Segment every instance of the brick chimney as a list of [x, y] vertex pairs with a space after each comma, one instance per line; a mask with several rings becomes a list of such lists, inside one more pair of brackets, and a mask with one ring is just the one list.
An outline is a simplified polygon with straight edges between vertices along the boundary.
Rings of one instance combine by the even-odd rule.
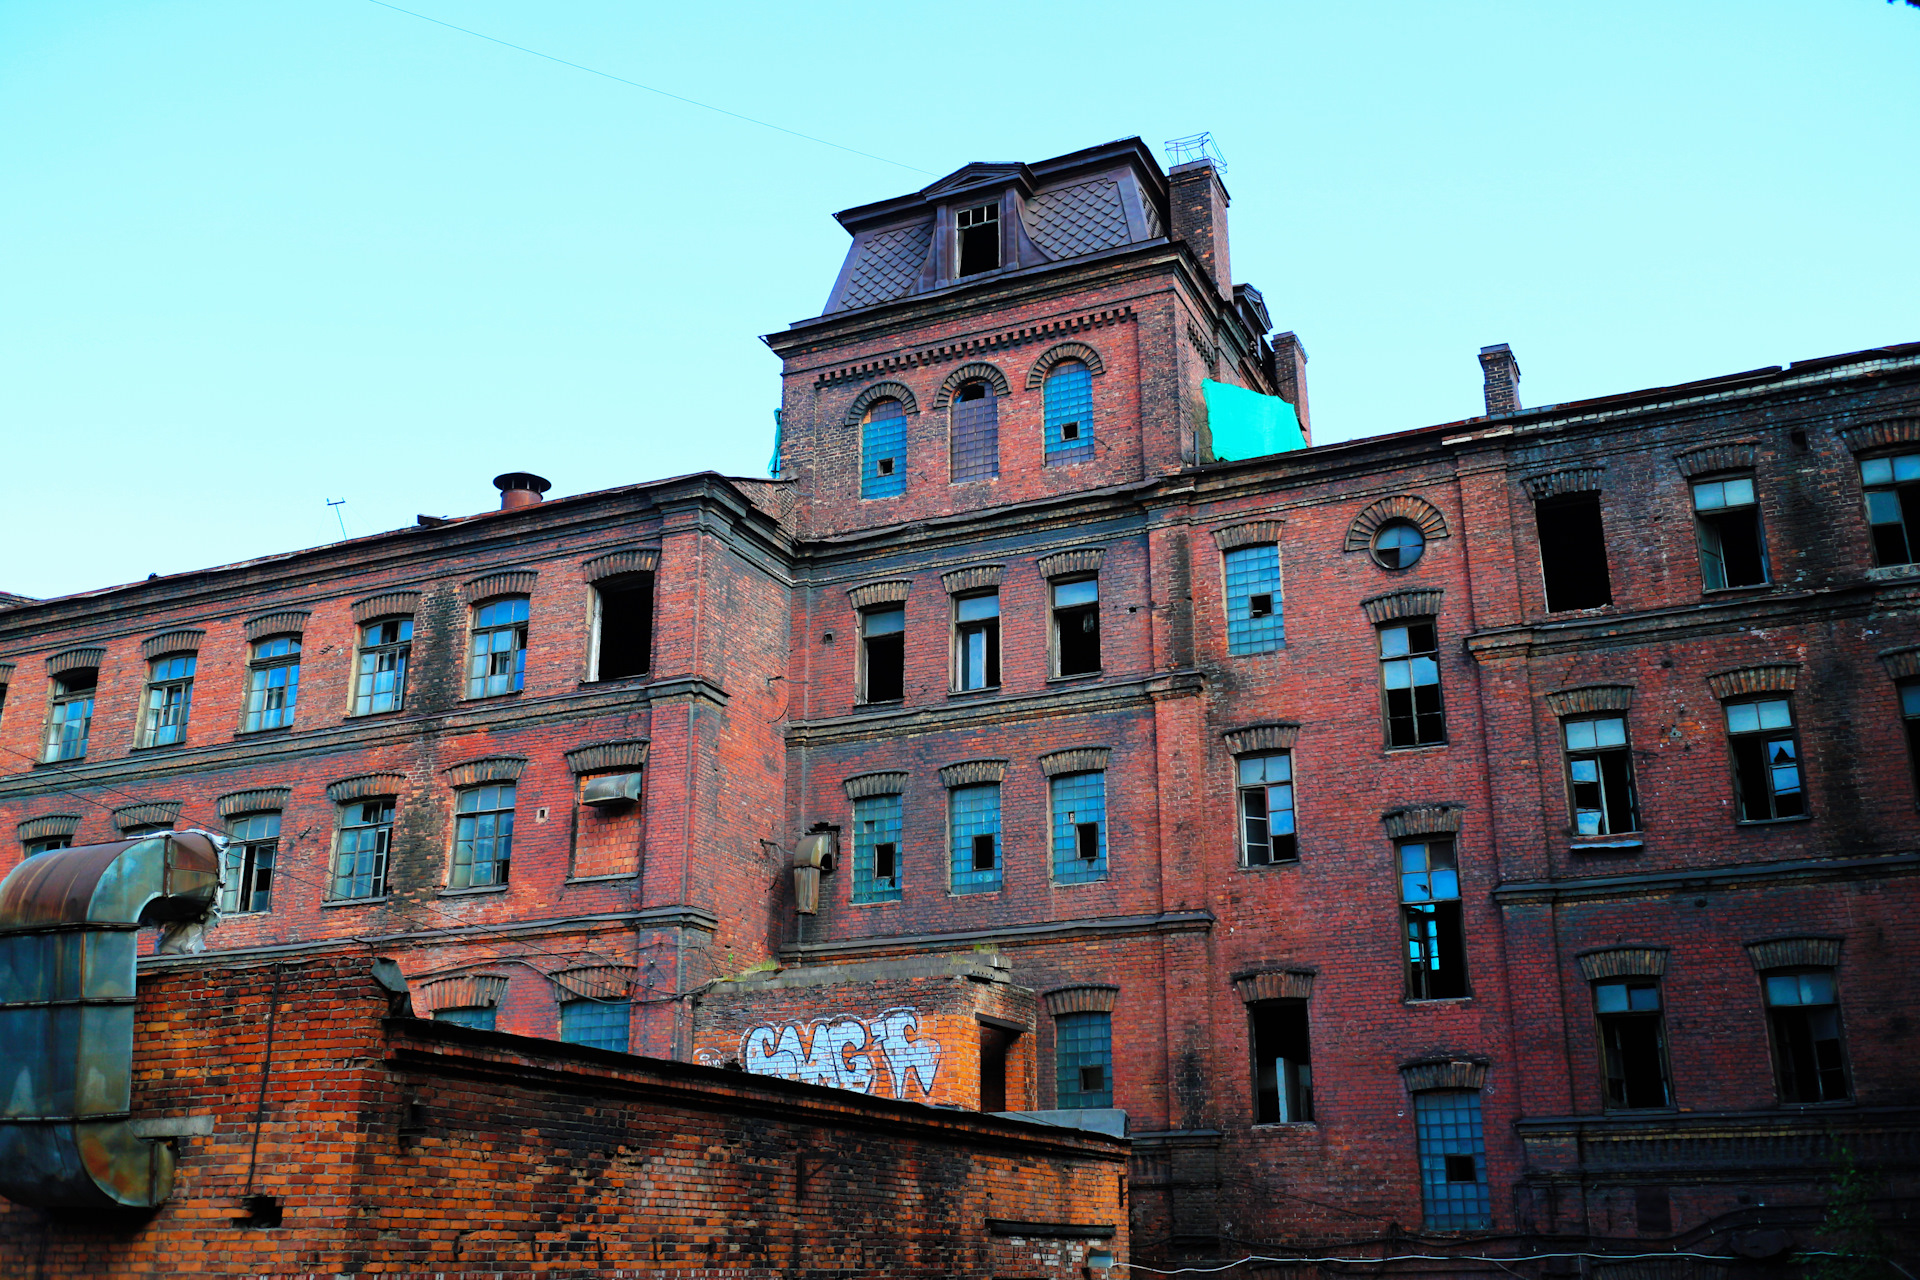
[[538, 504], [543, 500], [542, 496], [551, 486], [549, 481], [532, 473], [511, 472], [496, 476], [493, 482], [501, 494], [500, 509], [506, 510]]
[[1185, 242], [1206, 269], [1221, 297], [1231, 303], [1233, 297], [1228, 246], [1228, 195], [1210, 160], [1199, 160], [1175, 166], [1169, 174], [1169, 195], [1172, 238]]
[[1293, 406], [1304, 438], [1311, 446], [1306, 369], [1308, 355], [1296, 334], [1289, 331], [1274, 335], [1271, 342], [1273, 353], [1273, 378], [1278, 396]]
[[1516, 360], [1508, 344], [1502, 343], [1482, 348], [1479, 354], [1485, 377], [1485, 413], [1489, 416], [1517, 411], [1521, 408], [1518, 392], [1520, 373]]

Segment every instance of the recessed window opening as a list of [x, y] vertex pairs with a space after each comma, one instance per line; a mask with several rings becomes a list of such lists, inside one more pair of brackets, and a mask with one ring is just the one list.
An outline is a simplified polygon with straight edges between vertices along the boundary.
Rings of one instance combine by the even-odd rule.
[[1920, 452], [1861, 460], [1860, 468], [1875, 563], [1879, 565], [1896, 565], [1920, 562]]
[[273, 871], [281, 825], [281, 814], [276, 811], [233, 817], [227, 822], [229, 843], [223, 855], [226, 863], [221, 908], [224, 913], [266, 912], [271, 910]]
[[598, 610], [597, 664], [596, 679], [605, 681], [645, 674], [650, 671], [654, 621], [655, 579], [653, 573], [641, 573], [601, 585], [597, 588]]
[[1059, 362], [1049, 373], [1044, 384], [1045, 462], [1049, 465], [1067, 465], [1091, 460], [1094, 455], [1092, 376], [1086, 364], [1075, 359]]
[[1833, 972], [1827, 969], [1769, 971], [1763, 978], [1781, 1100], [1794, 1103], [1816, 1103], [1846, 1100], [1850, 1095]]
[[896, 864], [897, 844], [890, 842], [882, 842], [874, 845], [874, 879], [876, 886], [891, 886], [896, 882], [897, 876]]
[[450, 1007], [433, 1011], [433, 1020], [471, 1028], [490, 1031], [495, 1030], [496, 1010], [491, 1006], [475, 1006], [471, 1007]]
[[1920, 793], [1920, 680], [1908, 680], [1899, 683], [1896, 688], [1900, 703], [1903, 724], [1916, 791]]
[[1401, 843], [1399, 850], [1407, 973], [1407, 998], [1417, 1000], [1467, 997], [1469, 993], [1464, 942], [1464, 928], [1455, 850], [1451, 839], [1428, 839]]
[[1431, 618], [1384, 626], [1379, 631], [1382, 693], [1387, 745], [1391, 748], [1427, 745], [1445, 741], [1445, 723], [1437, 659], [1437, 628]]
[[394, 802], [390, 798], [352, 802], [343, 806], [330, 887], [330, 897], [337, 900], [384, 897], [394, 814]]
[[1261, 866], [1298, 860], [1294, 818], [1294, 800], [1290, 753], [1283, 752], [1241, 758], [1236, 762], [1241, 830], [1242, 865]]
[[1625, 718], [1619, 715], [1567, 720], [1563, 726], [1574, 833], [1582, 836], [1613, 835], [1637, 830], [1639, 821], [1635, 804], [1631, 757], [1628, 747]]
[[1479, 1092], [1471, 1090], [1436, 1090], [1414, 1094], [1414, 1115], [1425, 1212], [1424, 1224], [1427, 1229], [1449, 1231], [1483, 1229], [1491, 1225], [1490, 1190], [1487, 1175], [1483, 1128]]
[[899, 400], [883, 399], [873, 403], [866, 411], [862, 427], [861, 498], [880, 498], [898, 496], [905, 490], [904, 461], [907, 440], [905, 409]]
[[853, 813], [854, 838], [852, 900], [859, 904], [901, 900], [902, 895], [899, 847], [902, 830], [902, 808], [900, 795], [866, 796], [855, 801]]
[[1739, 816], [1741, 821], [1765, 821], [1803, 816], [1807, 813], [1790, 701], [1785, 698], [1766, 698], [1725, 704]]
[[1594, 986], [1595, 1007], [1600, 1026], [1608, 1107], [1616, 1109], [1663, 1108], [1672, 1105], [1664, 1045], [1664, 1033], [1659, 982], [1653, 978], [1598, 982]]
[[98, 673], [95, 668], [77, 668], [64, 673], [53, 680], [53, 697], [48, 721], [44, 753], [44, 759], [48, 762], [82, 758], [86, 754], [93, 712]]
[[1104, 772], [1054, 776], [1050, 783], [1053, 830], [1054, 879], [1059, 883], [1081, 883], [1105, 878], [1107, 853]]
[[998, 687], [1001, 681], [1000, 664], [1000, 614], [998, 589], [955, 598], [955, 688], [963, 691]]
[[1000, 841], [1001, 809], [1000, 785], [996, 782], [953, 787], [949, 793], [949, 820], [951, 832], [951, 888], [954, 893], [989, 892], [1001, 886]]
[[1094, 863], [1100, 858], [1100, 823], [1091, 821], [1074, 822], [1076, 853], [1083, 862]]
[[138, 744], [147, 747], [177, 744], [184, 741], [191, 706], [196, 658], [194, 654], [175, 654], [156, 658], [151, 662]]
[[1278, 650], [1284, 644], [1284, 626], [1280, 611], [1281, 583], [1277, 545], [1265, 544], [1232, 549], [1224, 555], [1225, 597], [1228, 649], [1230, 655], [1244, 655]]
[[991, 385], [985, 381], [974, 381], [962, 385], [950, 407], [950, 478], [953, 483], [993, 478], [998, 476], [998, 402]]
[[277, 636], [254, 643], [249, 665], [243, 726], [245, 732], [289, 726], [293, 723], [297, 701], [300, 671], [301, 641], [298, 636]]
[[997, 848], [995, 838], [992, 834], [982, 834], [973, 836], [971, 841], [972, 855], [972, 871], [989, 871], [997, 868]]
[[1599, 495], [1595, 492], [1581, 492], [1538, 501], [1535, 508], [1547, 609], [1552, 612], [1594, 608], [1611, 604], [1611, 589]]
[[1096, 578], [1068, 582], [1055, 582], [1051, 586], [1056, 675], [1067, 676], [1097, 673], [1101, 667], [1099, 601], [1099, 586]]
[[414, 622], [412, 618], [393, 618], [374, 621], [363, 626], [357, 660], [353, 714], [366, 715], [404, 710]]
[[1377, 563], [1389, 570], [1408, 569], [1422, 557], [1425, 545], [1425, 537], [1417, 525], [1408, 520], [1389, 520], [1377, 529], [1372, 540], [1372, 553]]
[[1696, 482], [1692, 486], [1701, 557], [1704, 589], [1709, 590], [1765, 585], [1769, 580], [1759, 509], [1756, 503], [1754, 480], [1750, 475]]
[[903, 696], [904, 670], [904, 607], [898, 605], [863, 610], [860, 615], [861, 651], [860, 700], [869, 703], [901, 700]]
[[1248, 1004], [1254, 1061], [1255, 1124], [1312, 1122], [1313, 1118], [1311, 1054], [1306, 1000], [1268, 1000]]
[[492, 601], [475, 609], [470, 645], [467, 691], [468, 698], [493, 697], [518, 691], [523, 687], [529, 614], [529, 598], [521, 596]]
[[630, 1035], [631, 1003], [627, 1000], [577, 999], [560, 1005], [560, 1038], [561, 1042], [621, 1052], [627, 1051]]
[[1019, 1033], [1001, 1027], [981, 1025], [979, 1029], [980, 1047], [980, 1111], [990, 1113], [1007, 1111], [1007, 1064], [1009, 1053]]
[[959, 210], [956, 217], [959, 265], [957, 275], [963, 277], [997, 269], [1000, 265], [999, 209], [997, 203]]
[[1056, 1106], [1062, 1109], [1106, 1108], [1113, 1105], [1111, 1072], [1112, 1064], [1111, 1015], [1102, 1011], [1062, 1013], [1055, 1018], [1056, 1046]]
[[66, 848], [71, 847], [72, 843], [71, 837], [57, 836], [29, 842], [25, 845], [24, 854], [28, 858]]
[[455, 842], [450, 887], [465, 888], [502, 884], [508, 882], [511, 860], [517, 787], [508, 783], [467, 788], [458, 793], [456, 807]]

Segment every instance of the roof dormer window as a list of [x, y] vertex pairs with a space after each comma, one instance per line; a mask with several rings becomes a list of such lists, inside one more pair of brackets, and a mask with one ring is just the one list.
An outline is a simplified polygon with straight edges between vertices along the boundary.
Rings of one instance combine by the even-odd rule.
[[994, 270], [1000, 266], [999, 208], [996, 203], [960, 210], [957, 215], [958, 256], [958, 276], [963, 277]]

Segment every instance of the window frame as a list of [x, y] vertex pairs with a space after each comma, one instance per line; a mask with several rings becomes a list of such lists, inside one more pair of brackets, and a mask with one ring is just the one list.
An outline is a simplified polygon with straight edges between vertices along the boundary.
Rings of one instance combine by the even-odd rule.
[[[531, 615], [530, 596], [516, 593], [474, 602], [470, 607], [463, 700], [473, 701], [516, 695], [524, 690]], [[487, 610], [516, 603], [523, 607], [522, 617], [482, 624]], [[505, 650], [494, 647], [490, 640], [485, 651], [479, 648], [481, 637], [510, 634], [514, 643]], [[511, 670], [504, 672], [493, 671], [498, 655], [506, 653]], [[497, 689], [492, 686], [496, 680], [506, 680], [508, 687]], [[478, 671], [478, 665], [484, 659], [488, 670]]]
[[[393, 848], [393, 834], [398, 814], [397, 798], [392, 796], [369, 796], [338, 803], [332, 854], [329, 860], [327, 900], [331, 902], [369, 902], [382, 900], [389, 895]], [[358, 856], [367, 853], [371, 865], [364, 878], [368, 881], [369, 893], [363, 894], [340, 893], [342, 883], [356, 883], [364, 877], [358, 869]], [[348, 832], [372, 831], [373, 848], [347, 848]], [[355, 870], [343, 875], [342, 857], [350, 854], [356, 858]], [[365, 820], [366, 810], [377, 807], [385, 811], [372, 821]], [[360, 811], [361, 821], [349, 821], [349, 813]]]
[[[42, 764], [84, 759], [87, 755], [99, 684], [98, 669], [82, 667], [51, 677], [48, 715], [43, 739]], [[77, 735], [65, 731], [75, 720], [69, 709], [84, 706], [77, 718], [81, 726]], [[73, 687], [84, 671], [87, 684]]]
[[[1073, 575], [1047, 580], [1049, 627], [1049, 660], [1051, 679], [1077, 679], [1101, 675], [1104, 665], [1104, 651], [1102, 646], [1099, 577], [1097, 573]], [[1095, 664], [1090, 668], [1069, 672], [1064, 669], [1065, 647], [1062, 615], [1067, 613], [1092, 617], [1094, 625], [1091, 630]], [[1063, 605], [1058, 602], [1060, 589], [1091, 584], [1095, 593], [1091, 601]]]
[[[953, 278], [958, 281], [998, 271], [1005, 266], [1005, 250], [1001, 199], [997, 197], [991, 201], [965, 206], [955, 206], [953, 212]], [[988, 225], [992, 226], [993, 265], [966, 271], [967, 256], [966, 252], [967, 232]]]
[[[1461, 890], [1458, 842], [1454, 833], [1432, 833], [1406, 836], [1394, 842], [1395, 872], [1398, 885], [1401, 959], [1405, 990], [1404, 1003], [1473, 999], [1472, 973], [1468, 958], [1464, 913], [1465, 895]], [[1449, 949], [1457, 967], [1457, 990], [1440, 989], [1445, 985], [1429, 975], [1445, 972]], [[1436, 872], [1450, 872], [1451, 894], [1438, 893], [1435, 888]], [[1422, 867], [1409, 870], [1408, 852], [1417, 846], [1422, 849]], [[1415, 876], [1424, 879], [1426, 891], [1418, 900], [1410, 897]], [[1435, 847], [1444, 846], [1446, 861], [1436, 865]], [[1416, 932], [1415, 923], [1424, 919], [1433, 923]], [[1451, 930], [1451, 947], [1442, 932]]]
[[[229, 842], [223, 852], [226, 874], [220, 897], [220, 911], [227, 915], [272, 913], [273, 879], [283, 819], [281, 810], [261, 810], [250, 813], [230, 815], [226, 820]], [[240, 832], [235, 829], [264, 818], [272, 818], [271, 833]], [[265, 905], [254, 905], [263, 899]]]
[[[1643, 1112], [1675, 1110], [1676, 1105], [1665, 1013], [1664, 979], [1658, 975], [1631, 974], [1593, 980], [1590, 993], [1599, 1061], [1603, 1111], [1610, 1112]], [[1651, 1024], [1661, 1097], [1658, 1103], [1630, 1101], [1628, 1067], [1625, 1061], [1626, 1051], [1619, 1038], [1629, 1027]], [[1602, 989], [1621, 987], [1629, 1007], [1617, 1010], [1602, 1009]], [[1652, 990], [1655, 1004], [1651, 1009], [1635, 1009], [1630, 1005], [1635, 991]]]
[[[1605, 509], [1600, 490], [1584, 489], [1539, 499], [1534, 502], [1536, 545], [1539, 556], [1542, 603], [1547, 613], [1574, 613], [1609, 607], [1614, 603], [1611, 568], [1605, 524]], [[1564, 563], [1576, 555], [1565, 550], [1564, 540], [1572, 535], [1570, 526], [1583, 520], [1591, 509], [1592, 531], [1599, 545], [1592, 557], [1599, 569], [1601, 600], [1584, 603], [1564, 598], [1572, 593], [1566, 579], [1577, 574], [1579, 565]], [[1548, 553], [1550, 542], [1558, 552], [1550, 569]]]
[[[1782, 1107], [1827, 1107], [1856, 1102], [1850, 1057], [1847, 1051], [1845, 1023], [1838, 991], [1838, 969], [1827, 965], [1793, 965], [1763, 970], [1759, 975], [1777, 1098]], [[1843, 1091], [1839, 1096], [1810, 1098], [1789, 1096], [1789, 1083], [1800, 1073], [1796, 1064], [1790, 1061], [1782, 1025], [1793, 1012], [1830, 1009], [1834, 1027], [1833, 1041], [1839, 1061], [1837, 1066]], [[1814, 976], [1825, 977], [1830, 999], [1823, 1001], [1774, 1002], [1774, 980], [1801, 980]], [[1824, 1073], [1815, 1059], [1813, 1074], [1817, 1081]], [[1809, 1028], [1808, 1036], [1817, 1055], [1817, 1043]], [[1826, 1092], [1822, 1082], [1820, 1092]]]
[[[1771, 691], [1759, 694], [1725, 699], [1721, 703], [1726, 735], [1736, 825], [1754, 826], [1809, 820], [1812, 816], [1808, 792], [1805, 754], [1799, 739], [1798, 718], [1791, 691]], [[1771, 741], [1779, 741], [1784, 728], [1785, 738], [1792, 743], [1793, 765], [1798, 780], [1799, 812], [1783, 814], [1778, 813], [1780, 792], [1775, 789], [1776, 766], [1772, 765], [1770, 752], [1762, 755], [1760, 769], [1765, 776], [1768, 817], [1747, 818], [1749, 788], [1743, 780], [1740, 740], [1761, 741], [1763, 753]], [[1735, 730], [1732, 724], [1732, 709], [1737, 706], [1758, 706], [1776, 702], [1785, 704], [1789, 718], [1786, 725], [1769, 727], [1762, 724], [1751, 730]], [[1757, 723], [1762, 713], [1756, 712]]]
[[[142, 749], [185, 744], [190, 715], [197, 664], [197, 654], [192, 652], [160, 654], [148, 662], [148, 677], [142, 692], [136, 746]], [[184, 670], [160, 674], [162, 664], [169, 665], [184, 663]], [[157, 705], [160, 698], [169, 698], [166, 703]]]
[[[452, 850], [448, 867], [447, 887], [451, 892], [501, 889], [510, 883], [518, 781], [484, 782], [455, 790]], [[487, 866], [488, 879], [475, 879], [476, 867]], [[490, 856], [482, 860], [480, 855], [483, 844]], [[493, 807], [478, 807], [491, 801]], [[475, 807], [467, 808], [470, 799]]]
[[[852, 856], [849, 880], [849, 899], [854, 906], [866, 906], [897, 902], [903, 899], [904, 871], [904, 807], [902, 794], [894, 793], [858, 797], [853, 802], [851, 818]], [[880, 848], [891, 845], [893, 876], [884, 880], [877, 875]]]
[[[1867, 530], [1870, 555], [1875, 568], [1920, 564], [1920, 452], [1887, 450], [1856, 459], [1862, 487], [1862, 508]], [[1881, 540], [1875, 529], [1888, 526], [1898, 527], [1905, 558], [1893, 559], [1883, 556]], [[1897, 517], [1891, 521], [1874, 521], [1875, 496], [1885, 494]], [[1868, 470], [1885, 463], [1886, 480], [1869, 479]], [[1911, 461], [1913, 465], [1905, 469], [1915, 473], [1905, 478], [1900, 477], [1901, 464]]]
[[[557, 1039], [562, 1043], [614, 1052], [629, 1052], [632, 1038], [632, 999], [609, 1000], [580, 996], [573, 999], [559, 1001]], [[617, 1007], [624, 1012], [619, 1048], [574, 1034], [569, 1034], [569, 1010], [594, 1008]]]
[[[1248, 1041], [1251, 1061], [1252, 1123], [1259, 1126], [1315, 1124], [1313, 1102], [1311, 1000], [1294, 998], [1247, 1001]], [[1263, 1055], [1260, 1019], [1263, 1014], [1297, 1016], [1301, 1022], [1300, 1041], [1307, 1050], [1305, 1057], [1292, 1059], [1280, 1054]], [[1274, 1063], [1273, 1118], [1266, 1118], [1266, 1063]]]
[[[1055, 886], [1103, 882], [1111, 878], [1109, 838], [1110, 820], [1105, 769], [1053, 774], [1048, 779], [1048, 830], [1052, 882]], [[1064, 808], [1064, 803], [1082, 803], [1073, 795], [1062, 796], [1061, 792], [1086, 779], [1097, 779], [1099, 815], [1093, 822], [1097, 824], [1097, 858], [1090, 860], [1080, 854], [1084, 839], [1080, 830], [1089, 823], [1077, 820], [1081, 810]], [[1085, 870], [1076, 869], [1080, 863], [1089, 864]]]
[[[1750, 468], [1692, 476], [1688, 478], [1688, 493], [1697, 541], [1703, 594], [1722, 591], [1751, 590], [1773, 585], [1764, 519], [1758, 492], [1757, 474]], [[1719, 525], [1739, 511], [1750, 511], [1755, 552], [1761, 577], [1755, 582], [1730, 583], [1726, 568], [1726, 555]], [[1751, 496], [1747, 501], [1702, 509], [1700, 505], [1701, 490], [1710, 485], [1723, 485], [1745, 481]]]
[[[1003, 792], [1000, 781], [961, 784], [947, 789], [947, 843], [949, 851], [949, 895], [962, 896], [1000, 892], [1004, 886], [1005, 865]], [[963, 799], [983, 798], [991, 792], [991, 805], [980, 807], [984, 816], [990, 808], [990, 816], [974, 821], [971, 814], [962, 814]], [[982, 835], [992, 839], [993, 867], [979, 868], [977, 842]], [[963, 877], [982, 877], [977, 880], [963, 880]]]
[[[948, 403], [949, 453], [949, 485], [972, 483], [997, 479], [1000, 474], [999, 436], [1001, 398], [988, 378], [971, 378], [956, 388]], [[961, 406], [978, 404], [984, 401], [989, 410], [963, 421], [963, 415], [973, 414]], [[962, 475], [963, 449], [970, 460], [966, 466], [967, 474]], [[963, 427], [968, 433], [968, 439], [963, 442]], [[968, 395], [975, 390], [981, 394]]]
[[[1420, 615], [1383, 621], [1375, 627], [1376, 650], [1384, 749], [1394, 751], [1447, 746], [1449, 742], [1437, 615]], [[1390, 666], [1404, 665], [1407, 673], [1407, 713], [1396, 717], [1391, 694], [1399, 690], [1390, 684]], [[1423, 627], [1432, 631], [1432, 648], [1414, 649], [1415, 629]], [[1395, 741], [1395, 719], [1412, 721], [1412, 740]], [[1388, 653], [1388, 636], [1396, 632], [1406, 632], [1405, 652]], [[1418, 690], [1431, 686], [1435, 705], [1432, 710], [1421, 711]], [[1437, 735], [1423, 738], [1422, 720], [1429, 717], [1437, 717]], [[1419, 663], [1425, 661], [1431, 665], [1433, 680], [1424, 684], [1417, 679]]]
[[[1368, 540], [1368, 550], [1370, 558], [1381, 569], [1394, 573], [1403, 572], [1412, 568], [1424, 558], [1430, 541], [1416, 521], [1403, 517], [1395, 517], [1381, 522]], [[1383, 536], [1403, 529], [1411, 531], [1415, 539], [1412, 558], [1399, 562], [1397, 553], [1391, 564], [1381, 545]], [[1397, 552], [1404, 547], [1404, 542], [1393, 549]]]
[[[1261, 542], [1227, 549], [1221, 553], [1222, 599], [1228, 657], [1240, 657], [1280, 651], [1286, 647], [1285, 622], [1285, 576], [1278, 542]], [[1259, 552], [1271, 553], [1271, 565], [1245, 569], [1236, 568]], [[1270, 590], [1235, 593], [1236, 586], [1269, 585]], [[1254, 602], [1265, 597], [1266, 612], [1254, 613]]]
[[1908, 750], [1911, 776], [1915, 790], [1916, 802], [1920, 802], [1920, 677], [1897, 680], [1894, 685], [1896, 702], [1901, 718], [1901, 723]]
[[[263, 637], [251, 642], [242, 701], [241, 733], [246, 734], [293, 728], [298, 711], [299, 682], [303, 658], [303, 635], [299, 633], [281, 633]], [[278, 684], [273, 683], [273, 675], [284, 672], [284, 679]], [[273, 646], [284, 643], [286, 648], [274, 651]]]
[[23, 860], [73, 846], [72, 836], [49, 836], [23, 842]]
[[[1242, 869], [1263, 869], [1297, 864], [1301, 860], [1298, 844], [1298, 785], [1291, 748], [1242, 753], [1233, 757], [1235, 802], [1237, 861]], [[1249, 793], [1260, 792], [1265, 811], [1258, 820], [1267, 825], [1266, 856], [1262, 861], [1253, 861], [1254, 846], [1250, 836], [1250, 818], [1247, 809]], [[1282, 856], [1274, 854], [1273, 811], [1273, 791], [1281, 786], [1287, 790], [1288, 852]], [[1244, 777], [1249, 764], [1276, 759], [1286, 761], [1286, 777], [1281, 780], [1264, 779], [1250, 782]]]
[[[1084, 1110], [1113, 1108], [1116, 1090], [1111, 1011], [1082, 1010], [1055, 1014], [1053, 1030], [1055, 1105], [1059, 1110]], [[1097, 1090], [1085, 1090], [1087, 1067], [1098, 1067], [1102, 1073], [1102, 1087]], [[1089, 1049], [1078, 1048], [1083, 1040], [1094, 1045]], [[1074, 1082], [1074, 1089], [1061, 1088], [1069, 1080]], [[1097, 1030], [1097, 1035], [1082, 1034], [1082, 1028], [1089, 1032]]]
[[[1412, 1094], [1416, 1160], [1421, 1182], [1424, 1230], [1456, 1232], [1490, 1229], [1492, 1222], [1492, 1196], [1485, 1142], [1484, 1116], [1480, 1089], [1434, 1089]], [[1461, 1202], [1467, 1206], [1463, 1212], [1442, 1212], [1443, 1207], [1457, 1197], [1435, 1194], [1437, 1189], [1469, 1185], [1446, 1176], [1446, 1158], [1472, 1156], [1475, 1165], [1474, 1194]], [[1443, 1099], [1470, 1099], [1470, 1117], [1435, 1117]], [[1464, 1150], [1450, 1151], [1442, 1149], [1460, 1138], [1456, 1134], [1433, 1131], [1443, 1128], [1456, 1129], [1471, 1125], [1471, 1132], [1465, 1135]]]
[[[883, 500], [904, 496], [906, 489], [907, 467], [910, 443], [906, 405], [896, 397], [882, 397], [868, 405], [860, 417], [859, 496], [861, 500]], [[898, 447], [891, 453], [881, 454], [878, 436], [881, 431], [898, 433]], [[881, 411], [888, 407], [899, 412], [882, 415]], [[883, 460], [890, 465], [884, 471], [879, 468]]]
[[[1076, 465], [1094, 460], [1096, 454], [1092, 370], [1083, 360], [1065, 358], [1050, 368], [1043, 382], [1043, 466]], [[1077, 433], [1071, 440], [1065, 437], [1064, 430], [1069, 424], [1077, 427]]]
[[[856, 702], [863, 705], [903, 703], [905, 688], [905, 638], [906, 630], [905, 601], [863, 607], [856, 611]], [[891, 697], [873, 698], [873, 663], [871, 641], [894, 639], [899, 647], [899, 692]], [[897, 631], [870, 633], [868, 629], [870, 620], [879, 614], [899, 614], [900, 625]]]
[[[349, 716], [356, 717], [394, 713], [406, 710], [406, 694], [416, 618], [411, 615], [394, 615], [370, 620], [360, 625], [356, 639]], [[368, 639], [376, 629], [391, 626], [403, 630], [397, 639], [369, 644]], [[377, 686], [380, 676], [392, 674], [391, 687], [384, 691], [368, 687], [370, 677]], [[370, 704], [380, 697], [390, 698], [390, 705], [375, 708]], [[376, 665], [388, 658], [394, 660], [391, 668]], [[369, 659], [377, 666], [368, 670]]]
[[[1576, 839], [1619, 837], [1642, 834], [1645, 819], [1640, 810], [1633, 765], [1631, 731], [1626, 710], [1575, 714], [1561, 717], [1558, 723], [1562, 750], [1563, 774], [1569, 817], [1569, 835]], [[1576, 759], [1590, 759], [1594, 762], [1596, 778], [1591, 782], [1600, 791], [1599, 825], [1602, 829], [1590, 832], [1581, 830], [1581, 814], [1586, 811], [1578, 805], [1577, 790], [1584, 783], [1575, 777]], [[1605, 764], [1601, 756], [1617, 756], [1624, 768], [1625, 809], [1631, 825], [1617, 830], [1611, 827], [1612, 818]], [[1577, 748], [1571, 744], [1572, 727], [1577, 724], [1597, 724], [1618, 720], [1622, 729], [1620, 744]]]
[[[952, 625], [951, 691], [955, 693], [980, 693], [1000, 690], [1003, 679], [1002, 612], [998, 585], [951, 595]], [[981, 684], [965, 684], [970, 670], [970, 637], [977, 634], [982, 637], [980, 661]], [[962, 618], [967, 602], [994, 600], [994, 610], [991, 616], [971, 619]]]
[[[655, 642], [657, 638], [658, 609], [657, 574], [652, 571], [637, 571], [612, 576], [588, 584], [592, 594], [590, 663], [588, 683], [602, 683], [652, 677]], [[634, 644], [630, 648], [645, 649], [640, 668], [619, 674], [607, 675], [607, 603], [609, 595], [626, 597], [645, 595], [644, 645]]]

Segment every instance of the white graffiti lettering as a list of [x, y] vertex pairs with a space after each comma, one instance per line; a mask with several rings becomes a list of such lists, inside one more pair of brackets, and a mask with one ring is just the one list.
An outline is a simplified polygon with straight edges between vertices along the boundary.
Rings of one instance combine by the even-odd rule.
[[915, 1085], [921, 1097], [931, 1097], [943, 1052], [937, 1039], [919, 1032], [920, 1014], [912, 1006], [887, 1009], [870, 1019], [845, 1018], [816, 1020], [804, 1023], [760, 1024], [743, 1033], [739, 1060], [747, 1072], [872, 1094], [882, 1078], [876, 1066], [874, 1048], [885, 1058], [892, 1097], [910, 1100]]

